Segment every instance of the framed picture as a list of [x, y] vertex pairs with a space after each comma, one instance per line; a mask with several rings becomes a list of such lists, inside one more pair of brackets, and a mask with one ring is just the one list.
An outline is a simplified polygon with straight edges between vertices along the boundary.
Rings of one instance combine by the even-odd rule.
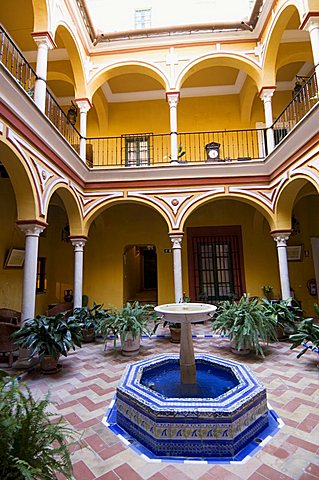
[[25, 251], [24, 249], [11, 248], [7, 255], [6, 260], [5, 258], [4, 268], [22, 268], [24, 263]]
[[294, 245], [292, 246], [287, 246], [287, 257], [288, 261], [301, 261], [302, 259], [302, 245]]

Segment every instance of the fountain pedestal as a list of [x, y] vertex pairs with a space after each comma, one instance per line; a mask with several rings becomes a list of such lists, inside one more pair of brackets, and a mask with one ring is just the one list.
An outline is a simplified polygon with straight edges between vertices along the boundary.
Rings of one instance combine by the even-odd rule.
[[217, 307], [209, 304], [193, 303], [176, 303], [174, 304], [166, 304], [155, 307], [155, 311], [160, 314], [163, 319], [168, 322], [177, 323], [181, 324], [180, 360], [181, 384], [184, 385], [196, 385], [196, 372], [195, 359], [191, 327], [191, 323], [200, 322], [204, 321], [212, 317], [215, 312]]

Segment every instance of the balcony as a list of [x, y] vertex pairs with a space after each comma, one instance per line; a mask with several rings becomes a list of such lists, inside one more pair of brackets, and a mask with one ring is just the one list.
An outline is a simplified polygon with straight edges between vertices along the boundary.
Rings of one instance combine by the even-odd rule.
[[[204, 165], [221, 165], [230, 164], [234, 165], [261, 162], [272, 152], [267, 143], [267, 128], [258, 129], [225, 130], [198, 132], [184, 132], [176, 134], [179, 153], [177, 161], [172, 161], [171, 152], [171, 133], [161, 133], [145, 132], [108, 137], [86, 138], [86, 155], [87, 165], [93, 170], [139, 167], [162, 167], [174, 164], [199, 166]], [[313, 109], [318, 102], [319, 98], [316, 76], [314, 72], [304, 83], [284, 110], [274, 122], [272, 127], [275, 149], [286, 136], [290, 134]], [[37, 75], [4, 29], [0, 26], [0, 62], [7, 75], [24, 91], [24, 95], [33, 101]], [[78, 154], [81, 137], [79, 132], [70, 121], [51, 93], [47, 89], [46, 96], [45, 116], [72, 149], [73, 153]], [[26, 123], [33, 125], [26, 118]]]

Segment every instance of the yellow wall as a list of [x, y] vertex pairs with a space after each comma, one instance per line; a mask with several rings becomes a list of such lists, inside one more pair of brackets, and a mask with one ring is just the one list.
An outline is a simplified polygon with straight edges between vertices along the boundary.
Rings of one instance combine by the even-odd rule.
[[[248, 122], [244, 124], [241, 120], [241, 111], [239, 95], [227, 95], [223, 96], [198, 97], [194, 98], [181, 98], [177, 108], [178, 124], [178, 131], [182, 132], [205, 131], [248, 128], [252, 125]], [[108, 106], [108, 120], [109, 124], [108, 133], [109, 136], [120, 136], [121, 134], [150, 132], [157, 133], [167, 133], [170, 131], [169, 120], [169, 104], [164, 100], [120, 103], [110, 103]], [[89, 113], [88, 132], [89, 136], [99, 136], [99, 127], [93, 111]], [[261, 100], [258, 98], [259, 105], [254, 115], [259, 121], [264, 121], [263, 106]]]
[[162, 133], [169, 132], [169, 107], [165, 100], [156, 100], [152, 101], [133, 102], [121, 103], [109, 103], [109, 135], [118, 136], [125, 133], [141, 133], [145, 132]]
[[[318, 216], [319, 204], [319, 200], [318, 196], [312, 195], [303, 198], [294, 206], [294, 214], [299, 223], [300, 228], [300, 233], [290, 237], [287, 245], [302, 245], [302, 256], [301, 261], [293, 262], [289, 261], [289, 271], [291, 286], [294, 289], [296, 298], [302, 301], [302, 307], [308, 316], [314, 316], [313, 304], [318, 302], [318, 298], [310, 295], [307, 288], [307, 281], [315, 277], [311, 244], [311, 237], [319, 237], [319, 220]], [[310, 252], [308, 257], [307, 252]], [[304, 253], [306, 251], [306, 256]]]
[[1, 258], [0, 261], [0, 308], [11, 308], [20, 312], [21, 308], [22, 282], [23, 280], [23, 269], [4, 269], [4, 264], [7, 253], [13, 247], [15, 248], [24, 249], [24, 234], [18, 228], [15, 223], [17, 218], [15, 198], [11, 183], [9, 179], [0, 177], [0, 222], [1, 226], [0, 245]]

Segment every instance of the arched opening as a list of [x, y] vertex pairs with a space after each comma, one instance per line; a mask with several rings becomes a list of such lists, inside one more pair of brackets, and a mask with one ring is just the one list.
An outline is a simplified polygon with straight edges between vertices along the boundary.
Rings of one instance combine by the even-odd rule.
[[192, 301], [202, 301], [213, 303], [227, 299], [237, 299], [245, 293], [261, 297], [263, 284], [272, 284], [277, 296], [280, 292], [280, 287], [278, 275], [278, 267], [275, 243], [270, 234], [270, 226], [265, 216], [251, 204], [245, 203], [236, 197], [227, 199], [217, 199], [203, 204], [193, 211], [187, 219], [184, 227], [186, 244], [183, 253], [184, 291], [188, 292]]
[[147, 303], [156, 305], [158, 296], [157, 287], [158, 283], [157, 276], [157, 260], [156, 245], [128, 245], [124, 247], [123, 262], [123, 304], [137, 300], [142, 304]]
[[121, 201], [110, 206], [97, 214], [90, 226], [84, 259], [84, 293], [88, 295], [91, 303], [95, 302], [120, 307], [127, 301], [132, 301], [136, 300], [150, 302], [166, 302], [174, 299], [172, 256], [164, 254], [164, 250], [170, 247], [167, 225], [163, 217], [151, 207], [137, 203]]

